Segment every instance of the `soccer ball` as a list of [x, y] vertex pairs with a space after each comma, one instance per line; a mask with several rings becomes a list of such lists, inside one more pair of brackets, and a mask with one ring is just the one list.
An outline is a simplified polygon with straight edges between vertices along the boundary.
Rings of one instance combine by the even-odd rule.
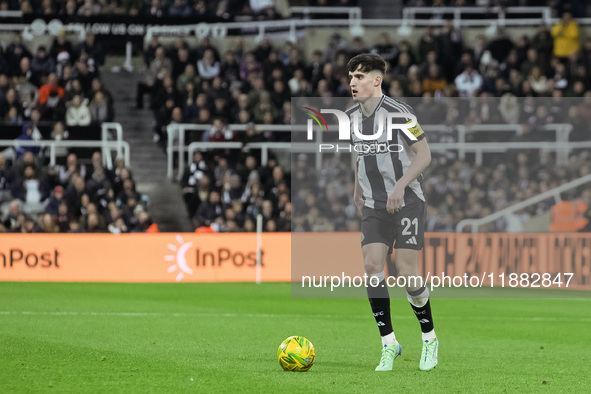
[[283, 341], [279, 347], [277, 353], [279, 363], [285, 371], [306, 372], [311, 368], [315, 358], [315, 350], [313, 344], [307, 339], [301, 336], [291, 336]]

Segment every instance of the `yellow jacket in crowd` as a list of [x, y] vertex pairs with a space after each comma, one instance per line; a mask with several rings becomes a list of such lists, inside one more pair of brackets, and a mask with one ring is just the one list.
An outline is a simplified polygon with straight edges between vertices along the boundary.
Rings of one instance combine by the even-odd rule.
[[579, 50], [580, 46], [579, 39], [579, 29], [577, 23], [573, 20], [569, 20], [566, 24], [562, 21], [555, 25], [552, 29], [551, 33], [554, 40], [554, 56], [563, 58], [568, 57]]

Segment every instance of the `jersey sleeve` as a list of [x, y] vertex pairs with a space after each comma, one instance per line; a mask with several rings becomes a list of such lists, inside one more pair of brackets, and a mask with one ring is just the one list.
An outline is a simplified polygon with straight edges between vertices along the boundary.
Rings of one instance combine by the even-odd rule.
[[[408, 129], [410, 132], [417, 140], [413, 140], [408, 137], [406, 133], [401, 130], [399, 131], [404, 139], [408, 146], [410, 146], [419, 141], [425, 138], [424, 131], [420, 125], [420, 124], [417, 118], [417, 124], [413, 127]], [[408, 103], [404, 103], [405, 107], [407, 108], [408, 112], [416, 117], [416, 113], [412, 107]], [[411, 123], [410, 119], [407, 123]]]
[[409, 146], [410, 146], [419, 141], [425, 138], [425, 136], [424, 131], [420, 125], [417, 120], [417, 124], [413, 127], [408, 129], [410, 132], [417, 140], [413, 140], [405, 133], [401, 130], [399, 131], [402, 136], [407, 144]]

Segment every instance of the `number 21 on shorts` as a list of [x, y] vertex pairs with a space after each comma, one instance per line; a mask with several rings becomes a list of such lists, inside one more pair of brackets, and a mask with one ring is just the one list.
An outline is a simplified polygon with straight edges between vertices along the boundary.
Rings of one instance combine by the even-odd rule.
[[[419, 219], [415, 218], [411, 221], [410, 219], [405, 217], [406, 218], [402, 218], [401, 223], [401, 225], [405, 227], [404, 228], [402, 232], [402, 235], [414, 235], [418, 234], [418, 220]], [[411, 226], [414, 226], [414, 234], [411, 230], [410, 232]]]

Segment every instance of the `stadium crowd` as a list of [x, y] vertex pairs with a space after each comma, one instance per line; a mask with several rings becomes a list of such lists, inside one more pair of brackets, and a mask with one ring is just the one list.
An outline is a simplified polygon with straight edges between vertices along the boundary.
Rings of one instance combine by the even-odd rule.
[[[155, 36], [145, 49], [146, 78], [137, 85], [136, 107], [143, 108], [146, 93], [150, 95], [148, 105], [154, 116], [154, 141], [163, 141], [169, 124], [190, 123], [213, 125], [209, 131], [189, 133], [187, 141], [227, 141], [256, 142], [289, 140], [289, 134], [273, 131], [273, 124], [291, 124], [290, 98], [295, 96], [332, 97], [350, 97], [349, 83], [345, 65], [350, 57], [363, 52], [379, 53], [388, 63], [389, 69], [384, 79], [384, 92], [391, 96], [418, 100], [417, 111], [438, 107], [427, 119], [418, 119], [423, 124], [449, 124], [448, 132], [428, 133], [429, 141], [456, 142], [453, 124], [496, 123], [521, 124], [525, 133], [519, 140], [544, 140], [549, 137], [540, 131], [544, 125], [569, 118], [576, 126], [570, 140], [589, 140], [591, 81], [591, 39], [582, 39], [578, 25], [570, 13], [565, 12], [556, 26], [540, 25], [535, 34], [512, 38], [499, 28], [495, 37], [479, 36], [472, 42], [466, 42], [461, 31], [448, 20], [441, 29], [427, 27], [415, 43], [404, 39], [394, 41], [386, 31], [374, 43], [368, 43], [361, 37], [347, 38], [336, 33], [332, 35], [325, 49], [314, 51], [310, 58], [304, 58], [303, 48], [292, 42], [281, 44], [264, 38], [253, 50], [245, 50], [243, 38], [235, 38], [231, 48], [221, 53], [206, 37], [195, 47], [179, 36], [171, 45], [163, 46]], [[253, 231], [256, 213], [263, 212], [265, 231], [314, 230], [355, 230], [358, 225], [351, 199], [353, 177], [349, 166], [338, 156], [326, 159], [322, 170], [316, 174], [307, 156], [300, 155], [291, 175], [273, 158], [262, 168], [258, 151], [247, 155], [221, 150], [197, 152], [184, 172], [182, 191], [189, 215], [197, 229], [204, 231]], [[487, 160], [481, 168], [452, 154], [435, 154], [424, 184], [428, 204], [428, 230], [433, 231], [453, 231], [460, 219], [480, 217], [589, 172], [591, 164], [584, 150], [572, 155], [567, 166], [557, 166], [551, 155], [521, 152], [513, 157]], [[516, 216], [514, 221], [502, 220], [489, 227], [490, 232], [516, 229], [526, 219], [548, 208], [555, 201], [546, 201]], [[245, 134], [230, 129], [231, 124], [248, 125]], [[292, 223], [291, 181], [295, 184], [293, 205], [297, 214]], [[524, 97], [524, 106], [514, 105], [518, 97]], [[481, 136], [469, 135], [469, 139], [482, 141]], [[575, 103], [561, 98], [580, 97]], [[65, 80], [56, 75], [60, 87]], [[262, 130], [255, 129], [254, 124], [263, 125]], [[535, 168], [528, 163], [540, 163]]]
[[[222, 54], [206, 38], [195, 48], [179, 37], [166, 49], [154, 38], [146, 50], [146, 63], [149, 70], [146, 81], [138, 85], [137, 106], [142, 107], [144, 93], [152, 92], [150, 103], [155, 119], [155, 140], [160, 140], [170, 122], [214, 125], [210, 131], [190, 133], [188, 141], [281, 141], [281, 132], [256, 132], [252, 126], [244, 135], [231, 130], [228, 124], [290, 124], [291, 118], [289, 99], [294, 96], [350, 97], [345, 64], [350, 57], [363, 52], [379, 53], [388, 61], [390, 69], [384, 79], [385, 93], [394, 97], [409, 98], [420, 101], [417, 107], [430, 115], [420, 121], [426, 124], [452, 124], [497, 123], [521, 124], [525, 133], [516, 140], [545, 140], [551, 137], [542, 131], [544, 124], [562, 122], [568, 117], [576, 126], [570, 140], [588, 140], [590, 114], [588, 100], [568, 101], [567, 97], [591, 98], [591, 39], [586, 39], [581, 46], [578, 26], [569, 13], [565, 13], [560, 23], [553, 27], [541, 25], [533, 36], [524, 35], [514, 40], [500, 28], [495, 37], [478, 36], [473, 43], [465, 43], [461, 32], [449, 20], [440, 31], [428, 27], [415, 44], [405, 40], [394, 43], [386, 32], [372, 46], [359, 37], [348, 40], [335, 32], [324, 51], [316, 51], [306, 60], [295, 42], [277, 46], [269, 40], [263, 40], [254, 50], [244, 51], [242, 40], [237, 39], [233, 47]], [[437, 156], [427, 175], [425, 187], [429, 204], [429, 225], [431, 230], [452, 231], [461, 219], [480, 217], [584, 174], [589, 170], [589, 160], [583, 155], [573, 155], [567, 167], [557, 167], [551, 156], [521, 153], [512, 160], [491, 160], [480, 169], [447, 153]], [[301, 176], [309, 187], [297, 191], [296, 213], [305, 215], [294, 223], [295, 229], [331, 228], [340, 230], [356, 228], [355, 214], [351, 204], [352, 175], [336, 157], [334, 162], [328, 159], [322, 173], [316, 175], [313, 169], [298, 169], [294, 183]], [[238, 186], [229, 188], [222, 173], [215, 178], [219, 193], [213, 199], [218, 201], [224, 192], [227, 206], [240, 198], [244, 205], [254, 182], [262, 197], [279, 216], [286, 214], [277, 196], [268, 199], [269, 189], [261, 186], [261, 179], [253, 181], [246, 176], [237, 176], [245, 158], [231, 156], [220, 165], [220, 155], [206, 153], [199, 153], [183, 177], [183, 191], [190, 215], [198, 226], [203, 222], [200, 203], [209, 201], [209, 194], [199, 189], [203, 178], [206, 190], [211, 188], [212, 178], [201, 168], [234, 168], [225, 172]], [[554, 202], [546, 202], [524, 212], [515, 223], [497, 222], [496, 230], [518, 228], [520, 222], [548, 207]], [[452, 131], [428, 134], [429, 141], [453, 142], [458, 134]], [[493, 133], [467, 136], [472, 141], [495, 140]], [[224, 209], [218, 209], [218, 221], [223, 229]], [[518, 97], [524, 98], [524, 106], [516, 105]], [[534, 169], [527, 163], [544, 163]], [[315, 186], [308, 185], [313, 178], [318, 180]], [[289, 175], [281, 178], [288, 185]], [[249, 229], [254, 216], [248, 218]], [[471, 104], [470, 97], [479, 99]], [[216, 220], [210, 215], [209, 223]]]
[[[0, 151], [0, 202], [1, 212], [0, 231], [19, 232], [108, 232], [146, 231], [152, 223], [147, 210], [147, 198], [136, 191], [131, 171], [120, 159], [113, 171], [106, 168], [100, 152], [95, 152], [90, 160], [80, 160], [76, 154], [64, 148], [56, 150], [59, 166], [49, 166], [48, 150], [33, 146], [8, 147]], [[73, 43], [61, 34], [54, 38], [51, 47], [38, 46], [34, 54], [23, 43], [21, 35], [15, 35], [13, 42], [0, 50], [0, 123], [3, 127], [0, 138], [4, 140], [8, 126], [20, 128], [22, 134], [16, 139], [33, 141], [48, 138], [58, 141], [69, 139], [69, 129], [82, 127], [82, 138], [86, 126], [99, 125], [114, 118], [113, 99], [108, 89], [101, 82], [99, 70], [105, 59], [105, 51], [92, 34], [87, 34], [83, 42]]]

